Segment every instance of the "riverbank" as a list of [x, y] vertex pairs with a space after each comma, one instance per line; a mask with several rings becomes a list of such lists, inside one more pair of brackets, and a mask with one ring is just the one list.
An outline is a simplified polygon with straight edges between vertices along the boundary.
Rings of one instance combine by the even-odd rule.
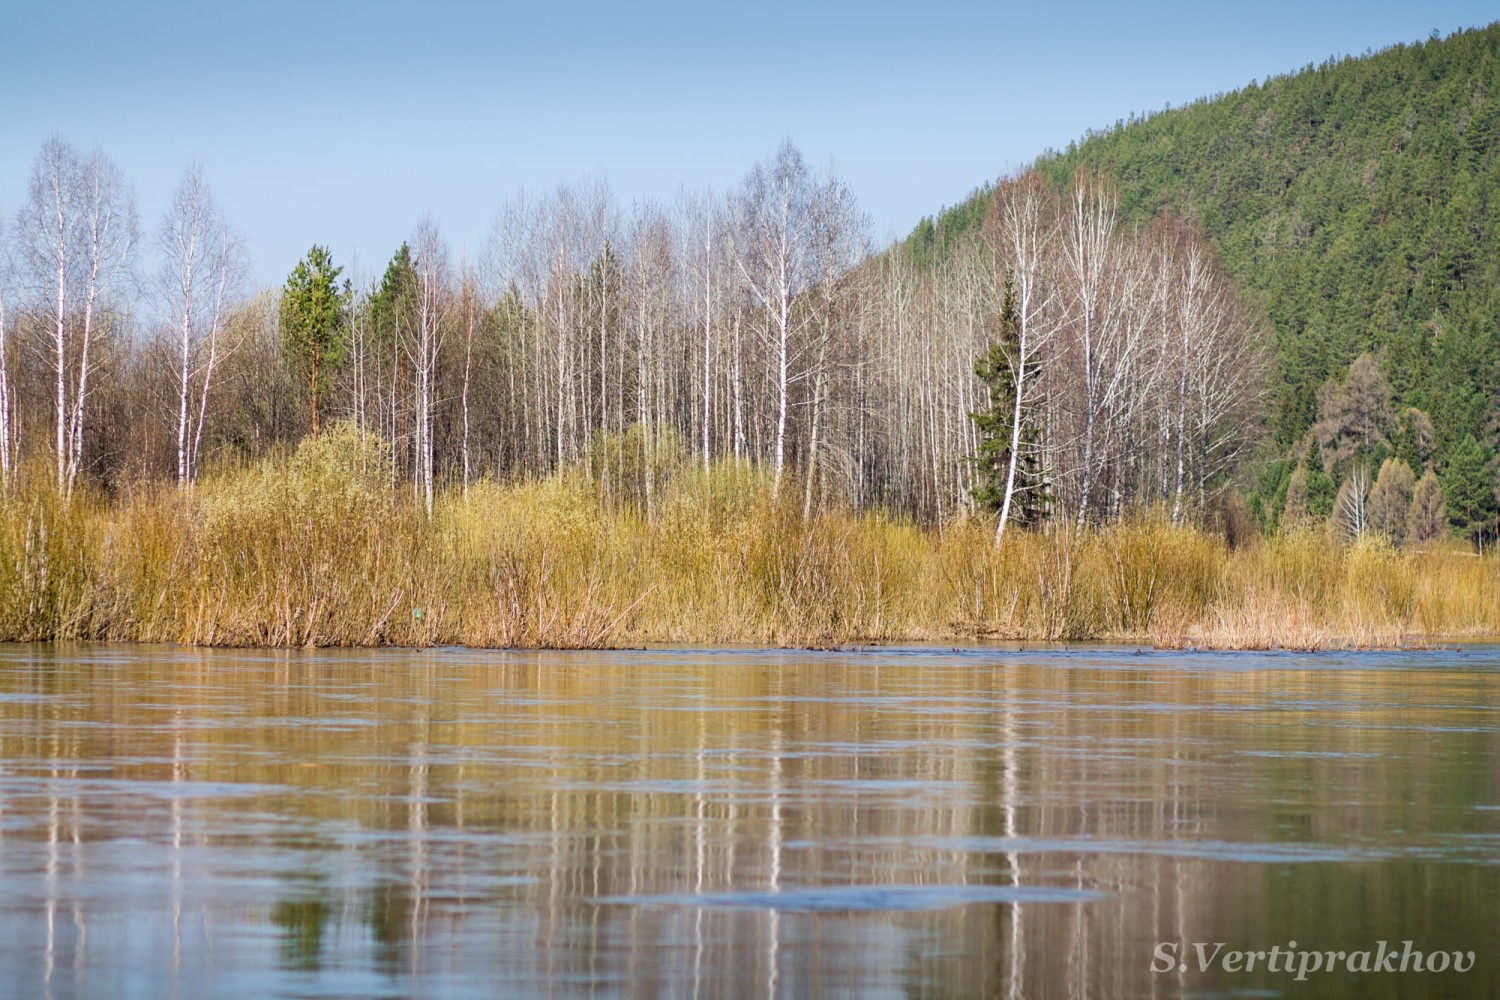
[[508, 485], [482, 483], [441, 493], [429, 518], [405, 487], [391, 485], [388, 460], [376, 446], [331, 434], [284, 460], [208, 475], [189, 493], [165, 484], [125, 489], [113, 498], [83, 492], [66, 504], [39, 474], [14, 486], [0, 507], [0, 640], [88, 639], [235, 646], [377, 645], [577, 648], [658, 642], [823, 645], [902, 641], [1117, 640], [1171, 647], [1262, 648], [1393, 647], [1500, 632], [1500, 559], [1455, 544], [1402, 550], [1368, 537], [1352, 543], [1320, 530], [1273, 536], [1232, 548], [1217, 536], [1149, 514], [1095, 531], [1011, 531], [997, 549], [985, 519], [952, 522], [938, 533], [886, 515], [831, 509], [804, 519], [798, 490], [777, 502], [769, 474], [744, 465], [685, 466], [649, 484], [638, 469], [612, 480], [584, 465], [544, 480]]

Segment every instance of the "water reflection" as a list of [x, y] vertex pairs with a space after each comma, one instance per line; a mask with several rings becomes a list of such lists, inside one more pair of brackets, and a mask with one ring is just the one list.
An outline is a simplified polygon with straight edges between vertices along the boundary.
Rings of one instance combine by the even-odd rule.
[[295, 970], [315, 972], [321, 967], [325, 930], [332, 916], [331, 907], [324, 898], [288, 898], [278, 902], [271, 908], [270, 921], [282, 931], [281, 954], [283, 965]]
[[[14, 647], [0, 650], [0, 974], [25, 996], [334, 996], [630, 993], [643, 995], [1162, 996], [1229, 991], [1483, 994], [1500, 990], [1491, 941], [1500, 917], [1500, 700], [1494, 648], [1435, 654], [1233, 655], [908, 650], [853, 654], [735, 651], [510, 654], [470, 651], [347, 653], [202, 652], [134, 647]], [[1283, 973], [1150, 972], [1156, 942], [1228, 941], [1230, 949], [1264, 949], [1293, 940], [1326, 951], [1372, 948], [1379, 939], [1479, 954], [1470, 973], [1333, 976], [1302, 984]]]

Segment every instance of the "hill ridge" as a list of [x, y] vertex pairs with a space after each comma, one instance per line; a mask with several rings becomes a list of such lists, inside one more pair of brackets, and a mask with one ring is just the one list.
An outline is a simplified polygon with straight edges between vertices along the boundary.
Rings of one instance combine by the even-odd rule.
[[[1413, 406], [1431, 418], [1435, 439], [1429, 461], [1441, 475], [1466, 437], [1481, 445], [1491, 469], [1500, 434], [1496, 395], [1500, 370], [1500, 64], [1500, 22], [1356, 56], [1344, 55], [1174, 108], [1129, 117], [1038, 157], [1029, 168], [1062, 188], [1080, 167], [1105, 173], [1118, 185], [1122, 220], [1135, 225], [1166, 209], [1196, 221], [1213, 240], [1236, 283], [1267, 312], [1275, 339], [1267, 434], [1275, 457], [1295, 459], [1326, 414], [1324, 403], [1361, 355], [1372, 355], [1388, 387], [1387, 420]], [[918, 260], [935, 260], [980, 228], [989, 185], [919, 226], [901, 245]], [[1390, 450], [1393, 430], [1364, 454], [1373, 461]]]

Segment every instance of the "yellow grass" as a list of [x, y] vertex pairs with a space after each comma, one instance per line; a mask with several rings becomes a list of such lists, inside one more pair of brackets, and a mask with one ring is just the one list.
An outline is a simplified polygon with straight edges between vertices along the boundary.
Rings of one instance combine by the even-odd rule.
[[921, 640], [959, 642], [983, 638], [1152, 642], [1165, 647], [1306, 648], [1423, 644], [1440, 638], [1500, 634], [1500, 560], [1454, 544], [1404, 551], [1366, 538], [1352, 545], [1320, 530], [1276, 536], [1233, 551], [1215, 536], [1149, 514], [1093, 532], [1011, 531], [996, 549], [992, 523], [980, 517], [933, 532], [889, 515], [832, 508], [803, 522], [799, 489], [783, 487], [783, 503], [774, 502], [769, 475], [748, 465], [667, 463], [655, 475], [649, 517], [639, 490], [601, 489], [588, 463], [545, 480], [506, 484], [483, 482], [442, 494], [428, 519], [405, 488], [391, 485], [389, 457], [378, 443], [340, 427], [283, 460], [207, 475], [189, 495], [169, 485], [145, 485], [110, 499], [84, 492], [66, 504], [37, 469], [0, 498], [0, 640], [92, 639], [225, 645], [433, 645], [576, 647], [664, 642], [823, 645]]

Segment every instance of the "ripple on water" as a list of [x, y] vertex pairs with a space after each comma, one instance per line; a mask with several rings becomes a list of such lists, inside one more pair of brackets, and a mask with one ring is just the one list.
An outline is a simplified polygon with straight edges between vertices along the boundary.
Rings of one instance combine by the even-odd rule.
[[926, 911], [981, 904], [1078, 904], [1106, 898], [1104, 893], [1064, 887], [1026, 886], [889, 884], [885, 885], [852, 885], [785, 888], [777, 890], [737, 891], [710, 893], [621, 896], [601, 898], [598, 903], [613, 905], [772, 910], [784, 912], [867, 912]]
[[919, 837], [914, 843], [930, 849], [996, 854], [1134, 855], [1185, 858], [1255, 864], [1315, 864], [1386, 861], [1404, 858], [1461, 861], [1484, 860], [1482, 856], [1492, 845], [1469, 838], [1447, 837], [1428, 842], [1404, 843], [1345, 843], [1238, 841], [1203, 839], [1170, 839], [1133, 840], [1106, 838], [961, 836], [961, 837]]

